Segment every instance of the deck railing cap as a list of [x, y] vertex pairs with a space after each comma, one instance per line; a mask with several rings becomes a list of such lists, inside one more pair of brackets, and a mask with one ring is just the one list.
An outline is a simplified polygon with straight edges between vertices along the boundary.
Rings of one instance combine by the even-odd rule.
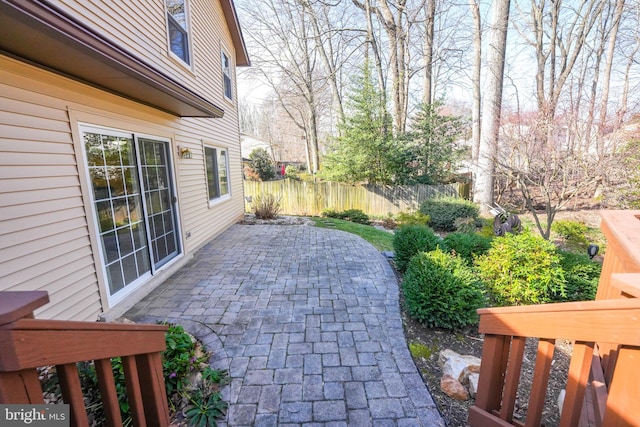
[[34, 310], [49, 303], [49, 297], [47, 291], [5, 291], [0, 293], [0, 325], [4, 325], [26, 317], [31, 317]]

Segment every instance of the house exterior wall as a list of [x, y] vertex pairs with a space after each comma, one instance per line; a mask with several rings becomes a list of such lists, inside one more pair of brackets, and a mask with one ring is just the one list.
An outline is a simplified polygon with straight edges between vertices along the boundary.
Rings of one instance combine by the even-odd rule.
[[169, 52], [166, 27], [166, 13], [163, 0], [110, 1], [98, 0], [51, 0], [48, 2], [89, 26], [136, 56], [151, 64], [165, 74], [179, 81], [205, 98], [212, 100], [225, 110], [225, 116], [231, 104], [224, 101], [220, 55], [221, 49], [225, 49], [232, 58], [235, 57], [230, 35], [223, 16], [223, 10], [218, 0], [186, 0], [192, 58], [191, 64], [187, 65]]
[[[120, 314], [189, 260], [193, 252], [239, 219], [244, 211], [240, 147], [236, 105], [224, 98], [219, 49], [224, 48], [233, 59], [234, 51], [218, 1], [189, 1], [191, 24], [200, 29], [191, 34], [200, 34], [192, 43], [194, 71], [187, 70], [174, 59], [168, 57], [163, 2], [52, 2], [101, 31], [108, 27], [128, 49], [225, 109], [224, 118], [180, 118], [103, 91], [8, 57], [0, 55], [0, 290], [47, 290], [52, 302], [36, 312], [36, 317], [66, 320], [95, 320], [100, 316], [112, 318]], [[91, 190], [80, 131], [80, 124], [85, 124], [159, 137], [170, 141], [171, 162], [178, 199], [178, 216], [182, 255], [163, 267], [146, 283], [117, 305], [110, 304], [100, 258], [97, 226], [91, 208]], [[231, 197], [216, 203], [209, 203], [204, 156], [204, 144], [228, 149]], [[177, 146], [189, 148], [193, 154], [191, 159], [177, 158]]]

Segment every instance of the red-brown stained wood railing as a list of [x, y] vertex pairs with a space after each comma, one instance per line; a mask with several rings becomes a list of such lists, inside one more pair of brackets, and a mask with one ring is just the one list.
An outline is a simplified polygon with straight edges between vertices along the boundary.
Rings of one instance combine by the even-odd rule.
[[96, 369], [105, 415], [109, 426], [122, 426], [111, 365], [111, 358], [122, 357], [128, 394], [134, 425], [139, 426], [167, 426], [170, 422], [162, 372], [161, 353], [166, 347], [165, 340], [166, 325], [123, 324], [42, 320], [33, 319], [33, 310], [47, 303], [48, 299], [46, 292], [36, 291], [32, 292], [0, 292], [0, 403], [44, 403], [42, 392], [36, 368], [55, 365], [58, 375], [64, 402], [70, 404], [71, 424], [75, 426], [89, 426], [79, 380], [76, 363], [83, 361], [95, 361]]
[[[603, 426], [627, 426], [638, 425], [638, 398], [640, 394], [640, 370], [637, 365], [640, 358], [640, 299], [620, 299], [517, 307], [486, 308], [480, 310], [480, 330], [485, 336], [479, 382], [475, 405], [469, 411], [469, 424], [474, 427], [540, 425], [541, 402], [544, 398], [553, 353], [550, 346], [554, 339], [567, 339], [575, 342], [569, 369], [569, 375], [560, 426], [579, 426], [585, 393], [593, 359], [594, 343], [611, 343], [622, 346], [609, 389], [603, 421]], [[536, 374], [545, 377], [533, 382], [528, 409], [535, 412], [527, 416], [526, 425], [512, 419], [513, 403], [517, 389], [519, 366], [522, 362], [521, 345], [524, 336], [544, 339], [539, 346], [535, 369]], [[505, 352], [511, 342], [511, 351]]]
[[[475, 405], [468, 413], [471, 426], [539, 426], [540, 424], [554, 348], [555, 339], [566, 339], [574, 342], [574, 346], [561, 419], [561, 426], [589, 424], [600, 426], [623, 426], [640, 425], [640, 410], [636, 402], [640, 401], [640, 311], [640, 210], [632, 211], [605, 211], [601, 213], [603, 232], [607, 240], [607, 248], [599, 283], [596, 301], [562, 304], [484, 309], [480, 310], [480, 331], [485, 334], [481, 370]], [[519, 372], [522, 359], [520, 347], [524, 337], [540, 338], [533, 381], [525, 424], [512, 419], [513, 405], [519, 380], [514, 373]]]

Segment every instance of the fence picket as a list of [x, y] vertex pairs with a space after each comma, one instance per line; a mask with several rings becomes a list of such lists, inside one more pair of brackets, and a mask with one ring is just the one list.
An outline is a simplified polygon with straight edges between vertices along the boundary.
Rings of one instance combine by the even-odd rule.
[[[468, 184], [459, 183], [429, 186], [422, 184], [407, 186], [369, 185], [353, 185], [331, 182], [321, 182], [315, 183], [285, 179], [273, 181], [244, 181], [244, 192], [246, 197], [266, 193], [270, 193], [280, 197], [281, 207], [280, 214], [309, 216], [320, 215], [325, 208], [340, 211], [351, 209], [359, 209], [371, 216], [382, 216], [410, 211], [416, 211], [424, 200], [440, 195], [468, 197]], [[251, 204], [245, 200], [245, 208], [247, 212], [251, 211]]]

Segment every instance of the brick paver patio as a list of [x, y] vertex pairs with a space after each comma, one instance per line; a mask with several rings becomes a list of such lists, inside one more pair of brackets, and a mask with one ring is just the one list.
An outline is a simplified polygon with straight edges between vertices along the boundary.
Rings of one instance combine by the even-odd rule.
[[233, 226], [196, 253], [193, 260], [129, 311], [127, 317], [140, 321], [166, 320], [180, 324], [199, 338], [213, 351], [212, 367], [229, 371], [231, 381], [222, 393], [229, 404], [227, 419], [218, 425], [239, 426], [443, 426], [443, 421], [410, 356], [402, 329], [397, 282], [393, 270], [384, 257], [362, 238], [340, 231], [297, 225], [237, 225]]

